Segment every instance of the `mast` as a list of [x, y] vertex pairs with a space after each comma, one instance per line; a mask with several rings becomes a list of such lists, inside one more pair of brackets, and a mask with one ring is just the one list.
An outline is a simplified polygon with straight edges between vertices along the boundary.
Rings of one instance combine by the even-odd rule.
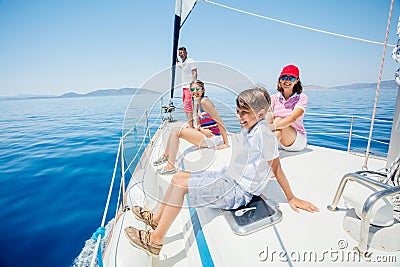
[[174, 20], [173, 39], [172, 57], [171, 72], [172, 70], [171, 77], [170, 98], [170, 103], [169, 101], [170, 106], [173, 106], [173, 99], [175, 83], [176, 63], [178, 45], [180, 32], [181, 17], [182, 1], [183, 0], [176, 0], [176, 4]]
[[191, 11], [194, 7], [197, 1], [198, 0], [176, 0], [175, 14], [174, 18], [173, 41], [172, 55], [171, 74], [170, 98], [169, 105], [171, 107], [173, 107], [173, 100], [175, 84], [176, 64], [178, 45], [180, 33], [180, 30], [189, 15]]

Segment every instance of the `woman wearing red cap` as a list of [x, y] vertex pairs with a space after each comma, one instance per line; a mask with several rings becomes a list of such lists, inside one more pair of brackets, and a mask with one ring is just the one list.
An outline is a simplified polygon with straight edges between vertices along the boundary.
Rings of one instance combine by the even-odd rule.
[[279, 141], [282, 149], [289, 151], [301, 151], [306, 147], [307, 143], [306, 131], [304, 127], [303, 120], [304, 115], [307, 105], [308, 98], [302, 91], [302, 85], [299, 76], [299, 68], [293, 65], [289, 65], [284, 67], [279, 77], [277, 87], [278, 93], [271, 95], [271, 106], [272, 116], [268, 119], [272, 130]]

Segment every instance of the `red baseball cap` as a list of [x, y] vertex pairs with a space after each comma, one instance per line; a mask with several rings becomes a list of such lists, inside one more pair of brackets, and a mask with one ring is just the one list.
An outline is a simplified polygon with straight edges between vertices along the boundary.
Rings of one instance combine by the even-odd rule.
[[284, 67], [280, 75], [280, 77], [284, 76], [285, 75], [294, 76], [292, 77], [299, 78], [299, 71], [298, 67], [297, 67], [293, 65], [288, 65]]

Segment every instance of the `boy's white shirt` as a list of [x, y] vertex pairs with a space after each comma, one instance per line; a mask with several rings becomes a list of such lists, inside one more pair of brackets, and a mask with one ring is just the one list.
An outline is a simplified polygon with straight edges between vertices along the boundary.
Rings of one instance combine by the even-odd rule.
[[256, 124], [250, 132], [246, 129], [241, 130], [241, 136], [239, 141], [240, 145], [232, 148], [233, 150], [233, 157], [225, 173], [225, 175], [234, 179], [248, 192], [254, 195], [260, 195], [265, 187], [269, 179], [270, 167], [268, 162], [278, 157], [279, 156], [278, 147], [278, 142], [275, 136], [271, 131], [265, 120], [262, 120]]

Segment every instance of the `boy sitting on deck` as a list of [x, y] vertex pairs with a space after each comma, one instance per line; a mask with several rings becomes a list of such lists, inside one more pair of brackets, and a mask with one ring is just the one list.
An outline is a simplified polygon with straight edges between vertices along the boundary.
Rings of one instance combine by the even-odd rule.
[[183, 204], [185, 194], [189, 194], [190, 206], [194, 207], [203, 206], [214, 207], [224, 209], [234, 209], [247, 204], [251, 201], [253, 195], [260, 195], [267, 184], [270, 171], [274, 174], [286, 197], [291, 208], [297, 212], [301, 209], [311, 212], [316, 212], [320, 210], [311, 203], [300, 199], [294, 196], [280, 163], [276, 138], [265, 121], [265, 116], [270, 104], [270, 96], [262, 86], [258, 86], [241, 92], [236, 100], [237, 110], [237, 117], [243, 129], [239, 138], [241, 142], [235, 157], [228, 167], [224, 168], [220, 171], [205, 171], [197, 173], [182, 171], [176, 173], [173, 177], [158, 212], [154, 213], [144, 208], [136, 206], [131, 209], [137, 218], [143, 221], [155, 231], [140, 230], [130, 226], [124, 229], [127, 237], [131, 244], [153, 255], [158, 255], [162, 247], [164, 238], [169, 228], [179, 213]]

